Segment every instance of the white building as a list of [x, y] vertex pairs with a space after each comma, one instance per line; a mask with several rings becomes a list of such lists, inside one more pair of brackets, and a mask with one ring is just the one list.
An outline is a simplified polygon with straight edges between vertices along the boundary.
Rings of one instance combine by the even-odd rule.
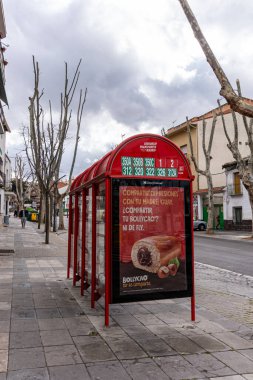
[[[219, 215], [220, 224], [221, 228], [227, 229], [231, 229], [232, 224], [229, 221], [233, 220], [231, 214], [227, 215], [228, 196], [229, 190], [227, 188], [227, 184], [231, 187], [232, 182], [230, 176], [226, 176], [227, 172], [224, 173], [224, 165], [234, 159], [231, 152], [227, 146], [228, 142], [224, 132], [221, 116], [219, 115], [216, 122], [211, 153], [212, 158], [210, 165], [214, 190], [214, 201], [215, 223]], [[200, 175], [199, 178], [199, 190], [195, 194], [197, 195], [199, 206], [199, 217], [207, 220], [207, 185], [206, 178]], [[239, 149], [243, 157], [248, 156], [250, 152], [248, 144], [248, 139], [242, 116], [237, 113], [236, 116], [238, 127], [238, 137]], [[198, 130], [198, 161], [200, 169], [205, 169], [205, 158], [202, 146], [203, 134], [203, 122], [199, 121]], [[230, 108], [225, 106], [224, 112], [224, 116], [227, 132], [232, 142], [234, 139], [234, 125], [232, 115]], [[205, 118], [206, 124], [206, 147], [208, 144], [213, 120], [213, 116], [209, 112], [210, 117]], [[251, 223], [251, 215], [250, 220], [246, 219], [242, 224], [234, 223], [233, 225], [233, 229], [247, 229], [247, 223]], [[233, 200], [232, 204], [237, 202], [239, 208], [239, 203], [244, 200], [240, 195], [232, 195]], [[238, 210], [235, 206], [231, 206], [234, 210]], [[216, 108], [215, 112], [219, 114], [219, 110]], [[248, 102], [252, 102], [250, 98]]]
[[9, 196], [8, 192], [10, 192], [11, 188], [11, 162], [6, 152], [6, 133], [11, 131], [10, 130], [4, 117], [2, 112], [1, 116], [2, 107], [1, 109], [1, 102], [0, 105], [0, 160], [0, 216], [9, 215]]
[[223, 165], [226, 175], [226, 186], [224, 194], [224, 219], [225, 229], [230, 230], [252, 230], [252, 216], [248, 193], [241, 180], [240, 179], [238, 170], [235, 162], [230, 162]]
[[[213, 119], [214, 112], [218, 115], [214, 133], [211, 154], [210, 172], [211, 171], [214, 190], [214, 218], [215, 222], [219, 219], [221, 229], [226, 228], [230, 225], [225, 221], [233, 219], [227, 219], [224, 208], [227, 207], [226, 179], [227, 179], [223, 165], [233, 161], [233, 156], [227, 146], [228, 142], [224, 130], [219, 108], [218, 107], [209, 111], [202, 115], [194, 117], [189, 120], [192, 129], [191, 133], [193, 140], [193, 144], [194, 154], [198, 164], [199, 169], [206, 170], [205, 161], [205, 157], [203, 149], [203, 119], [205, 120], [206, 126], [205, 136], [206, 148], [208, 147], [209, 140]], [[193, 186], [194, 192], [194, 217], [200, 219], [208, 220], [208, 200], [207, 196], [208, 192], [206, 177], [202, 175], [195, 173], [195, 178]], [[168, 130], [166, 134], [168, 138], [177, 144], [188, 158], [191, 156], [186, 125], [185, 122]], [[246, 157], [251, 153], [248, 144], [248, 139], [242, 116], [237, 113], [236, 115], [238, 127], [238, 139], [239, 149], [242, 157]], [[232, 113], [229, 105], [225, 103], [222, 107], [222, 112], [224, 116], [225, 122], [230, 139], [233, 141], [234, 137], [234, 127]], [[238, 228], [243, 228], [249, 221], [238, 225]], [[238, 202], [243, 199], [239, 197], [232, 198]], [[247, 102], [252, 105], [253, 101], [247, 98]], [[236, 208], [234, 212], [240, 212]], [[242, 220], [248, 220], [247, 218]]]
[[2, 39], [6, 37], [6, 29], [3, 8], [2, 0], [0, 0], [0, 219], [4, 216], [9, 215], [9, 205], [11, 170], [11, 165], [10, 160], [6, 152], [6, 133], [11, 131], [6, 121], [3, 110], [3, 104], [8, 105], [7, 97], [5, 90], [5, 67], [8, 62], [4, 58], [5, 44], [2, 43]]

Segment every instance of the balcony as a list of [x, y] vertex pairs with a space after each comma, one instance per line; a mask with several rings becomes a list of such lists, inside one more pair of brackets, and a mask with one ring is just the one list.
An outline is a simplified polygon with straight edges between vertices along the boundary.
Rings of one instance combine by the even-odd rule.
[[5, 177], [3, 172], [0, 168], [0, 188], [3, 188], [5, 184]]
[[3, 48], [0, 40], [0, 98], [7, 106], [8, 104], [8, 102], [5, 89], [5, 66], [7, 63], [8, 62], [4, 59], [3, 50], [5, 48]]
[[228, 184], [227, 187], [227, 191], [228, 195], [233, 196], [238, 196], [242, 195], [242, 187], [240, 183], [236, 184]]
[[6, 191], [8, 191], [12, 190], [12, 183], [9, 179], [8, 180], [6, 176], [0, 168], [0, 188], [2, 188]]

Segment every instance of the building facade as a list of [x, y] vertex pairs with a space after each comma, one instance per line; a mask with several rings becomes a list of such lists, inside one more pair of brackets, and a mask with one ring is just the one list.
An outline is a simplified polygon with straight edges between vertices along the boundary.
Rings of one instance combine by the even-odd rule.
[[[191, 132], [194, 143], [194, 154], [200, 170], [205, 170], [205, 155], [203, 149], [203, 135], [204, 131], [203, 124], [203, 119], [206, 123], [205, 138], [206, 145], [208, 144], [214, 115], [216, 112], [217, 118], [212, 145], [211, 156], [211, 162], [210, 166], [214, 189], [214, 229], [219, 219], [219, 228], [223, 229], [228, 227], [227, 218], [228, 203], [227, 188], [227, 176], [223, 165], [233, 160], [233, 156], [227, 146], [228, 142], [225, 134], [219, 109], [215, 108], [200, 116], [193, 118], [189, 121], [192, 127]], [[194, 185], [194, 215], [195, 219], [207, 220], [208, 216], [207, 209], [208, 200], [207, 195], [208, 194], [206, 177], [193, 171], [195, 176]], [[166, 136], [178, 145], [185, 152], [186, 150], [190, 160], [190, 149], [189, 140], [186, 127], [186, 122], [170, 129], [166, 132]], [[239, 148], [242, 156], [246, 158], [249, 154], [249, 147], [247, 143], [248, 139], [244, 125], [242, 115], [236, 114], [238, 129], [238, 134]], [[227, 103], [222, 106], [222, 111], [229, 136], [233, 142], [234, 136], [234, 127], [231, 109]], [[182, 142], [184, 142], [184, 150], [181, 147]], [[252, 100], [248, 99], [249, 103], [253, 103]], [[194, 166], [191, 163], [191, 168]]]
[[[4, 117], [3, 112], [0, 118], [0, 216], [8, 215], [9, 211], [9, 195], [8, 193], [11, 189], [11, 173], [12, 171], [11, 166], [11, 162], [6, 152], [6, 133], [10, 132], [8, 125]], [[0, 102], [0, 113], [1, 115], [2, 107]]]
[[226, 163], [223, 167], [225, 169], [226, 179], [226, 187], [224, 193], [224, 217], [225, 229], [230, 230], [245, 230], [252, 231], [252, 214], [249, 199], [248, 193], [241, 180], [239, 174], [235, 161], [230, 163]]
[[6, 47], [2, 40], [6, 37], [6, 30], [4, 14], [2, 0], [0, 0], [0, 219], [2, 219], [9, 214], [9, 204], [11, 188], [10, 189], [11, 175], [11, 162], [7, 154], [6, 149], [6, 133], [10, 133], [10, 129], [8, 125], [4, 115], [3, 106], [8, 104], [5, 88], [5, 68], [8, 62], [4, 59], [4, 54]]

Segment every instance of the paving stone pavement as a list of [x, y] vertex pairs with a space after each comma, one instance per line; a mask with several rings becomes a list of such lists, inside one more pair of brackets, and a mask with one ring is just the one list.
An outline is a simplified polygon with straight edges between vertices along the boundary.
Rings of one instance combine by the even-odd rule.
[[[222, 271], [196, 263], [196, 322], [190, 321], [190, 299], [180, 299], [152, 301], [136, 303], [111, 305], [110, 309], [111, 315], [109, 328], [104, 327], [103, 298], [97, 304], [96, 309], [90, 309], [90, 297], [88, 292], [81, 298], [79, 285], [73, 289], [71, 281], [66, 279], [66, 234], [51, 234], [49, 246], [45, 246], [43, 233], [37, 230], [35, 224], [27, 222], [26, 228], [22, 230], [18, 219], [11, 218], [9, 227], [5, 228], [7, 237], [11, 236], [16, 253], [8, 255], [0, 255], [0, 380], [66, 380], [99, 379], [103, 380], [146, 379], [172, 380], [195, 379], [237, 380], [244, 379], [253, 380], [253, 313], [252, 279]], [[0, 240], [4, 250], [4, 236]], [[6, 239], [8, 247], [10, 239]]]

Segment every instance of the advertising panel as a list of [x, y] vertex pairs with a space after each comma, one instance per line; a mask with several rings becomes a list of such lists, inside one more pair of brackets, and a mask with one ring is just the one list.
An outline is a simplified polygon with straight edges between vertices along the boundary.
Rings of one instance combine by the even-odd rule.
[[119, 190], [120, 204], [120, 293], [127, 294], [148, 292], [165, 291], [175, 289], [185, 290], [187, 286], [185, 270], [185, 237], [184, 214], [184, 189], [176, 187], [175, 188], [145, 187], [134, 187], [121, 186]]
[[114, 286], [117, 290], [117, 298], [123, 300], [137, 299], [168, 298], [169, 294], [173, 296], [185, 296], [191, 292], [190, 278], [191, 244], [187, 231], [190, 221], [188, 187], [186, 183], [183, 187], [181, 181], [158, 181], [149, 181], [131, 180], [125, 181], [121, 180], [118, 186], [114, 186], [114, 195], [118, 195], [118, 213], [114, 212], [115, 227], [118, 231], [119, 238], [114, 242], [114, 259], [115, 265], [113, 269], [117, 270], [119, 274], [115, 278]]

